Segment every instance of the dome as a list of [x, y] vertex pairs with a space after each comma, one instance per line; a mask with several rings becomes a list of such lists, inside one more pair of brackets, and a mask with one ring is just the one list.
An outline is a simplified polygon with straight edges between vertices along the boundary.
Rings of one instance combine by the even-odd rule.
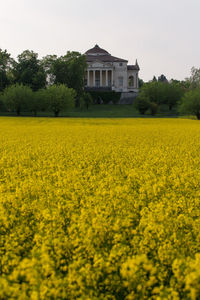
[[97, 45], [94, 45], [96, 46], [92, 48], [85, 52], [87, 53], [84, 54], [91, 55], [110, 55], [107, 51], [101, 48]]

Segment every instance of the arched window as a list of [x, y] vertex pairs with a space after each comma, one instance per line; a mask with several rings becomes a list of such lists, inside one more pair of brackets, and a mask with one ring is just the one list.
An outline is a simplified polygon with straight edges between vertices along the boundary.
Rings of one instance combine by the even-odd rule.
[[134, 85], [134, 76], [130, 75], [132, 76], [129, 76], [128, 83], [129, 87], [133, 87]]

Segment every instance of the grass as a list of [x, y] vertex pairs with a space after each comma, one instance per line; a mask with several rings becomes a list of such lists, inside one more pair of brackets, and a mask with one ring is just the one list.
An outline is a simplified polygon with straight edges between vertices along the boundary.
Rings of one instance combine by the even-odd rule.
[[[159, 112], [154, 116], [150, 116], [152, 115], [148, 112], [144, 115], [139, 114], [139, 113], [135, 108], [133, 105], [91, 105], [88, 110], [85, 108], [73, 108], [67, 111], [64, 111], [60, 113], [59, 117], [88, 118], [124, 118], [147, 117], [177, 117], [177, 113], [175, 109], [171, 111], [168, 110], [166, 106], [161, 106]], [[47, 112], [38, 112], [37, 116], [40, 117], [44, 116], [45, 117], [50, 117], [54, 116], [53, 112]], [[1, 112], [0, 115], [5, 116], [14, 116], [17, 114], [13, 112]], [[24, 116], [32, 116], [32, 112], [22, 112], [21, 115]]]

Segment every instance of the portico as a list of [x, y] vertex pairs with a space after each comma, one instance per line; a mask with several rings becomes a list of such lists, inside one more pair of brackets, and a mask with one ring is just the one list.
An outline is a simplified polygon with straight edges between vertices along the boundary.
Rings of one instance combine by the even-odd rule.
[[111, 69], [89, 69], [88, 67], [88, 69], [86, 72], [87, 83], [86, 84], [87, 87], [110, 87], [110, 89], [113, 85], [113, 70]]

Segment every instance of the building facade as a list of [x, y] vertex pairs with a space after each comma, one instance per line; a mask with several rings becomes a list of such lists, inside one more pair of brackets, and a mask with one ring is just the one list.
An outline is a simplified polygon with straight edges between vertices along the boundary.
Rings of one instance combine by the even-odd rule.
[[136, 65], [128, 65], [128, 61], [124, 59], [118, 58], [113, 56], [105, 50], [101, 48], [96, 44], [95, 47], [89, 50], [85, 53], [87, 61], [88, 67], [85, 78], [85, 84], [86, 90], [100, 90], [104, 91], [108, 90], [113, 90], [113, 91], [126, 93], [129, 92], [133, 92], [138, 93], [138, 74], [140, 69], [136, 59]]

